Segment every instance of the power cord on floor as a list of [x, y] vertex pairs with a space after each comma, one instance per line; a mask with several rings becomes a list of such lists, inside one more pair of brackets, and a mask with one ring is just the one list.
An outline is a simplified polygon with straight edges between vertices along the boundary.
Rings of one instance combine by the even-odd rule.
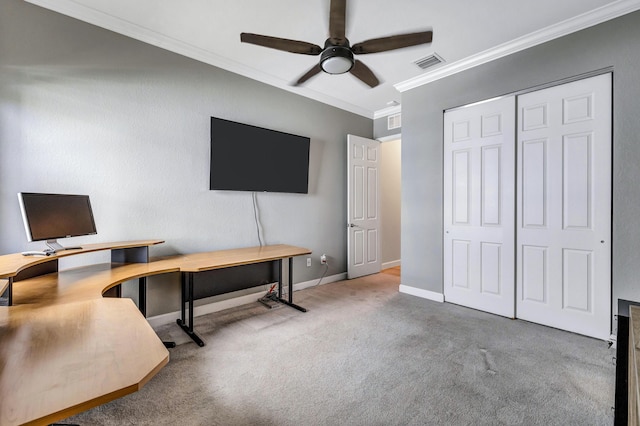
[[277, 284], [278, 283], [273, 283], [265, 295], [258, 299], [258, 302], [262, 303], [264, 305], [269, 308], [272, 308], [279, 303], [278, 297], [275, 291], [274, 290]]
[[[264, 305], [269, 308], [274, 308], [269, 302], [280, 303], [279, 299], [274, 290], [277, 284], [278, 283], [273, 283], [264, 296], [263, 296], [257, 300]], [[325, 268], [323, 273], [318, 281], [313, 287], [318, 286], [325, 277], [328, 272], [329, 268], [328, 261], [325, 260], [324, 264]], [[283, 297], [286, 297], [288, 295], [283, 294]]]
[[328, 262], [325, 262], [325, 269], [323, 273], [318, 282], [313, 286], [318, 286], [325, 277], [329, 269], [329, 267]]

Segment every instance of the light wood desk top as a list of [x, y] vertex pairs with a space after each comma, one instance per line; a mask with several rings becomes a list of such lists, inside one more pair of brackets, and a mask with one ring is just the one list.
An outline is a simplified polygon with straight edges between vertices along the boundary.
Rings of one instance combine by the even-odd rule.
[[32, 424], [45, 425], [138, 390], [168, 362], [170, 354], [130, 299], [95, 299], [85, 301], [36, 307], [25, 305], [0, 309], [0, 425]]
[[111, 288], [124, 282], [138, 278], [179, 271], [179, 267], [172, 260], [162, 260], [154, 262], [143, 263], [114, 264], [110, 263], [98, 264], [80, 267], [35, 277], [14, 283], [14, 305], [44, 305], [65, 304], [75, 302], [98, 299], [102, 299], [102, 294]]
[[200, 272], [209, 270], [225, 268], [275, 260], [303, 255], [311, 254], [311, 251], [305, 248], [281, 244], [265, 246], [197, 253], [181, 256], [174, 259], [182, 272]]
[[163, 243], [163, 240], [143, 240], [139, 241], [132, 241], [109, 243], [83, 244], [81, 249], [65, 250], [56, 253], [50, 256], [25, 256], [19, 253], [4, 255], [0, 256], [0, 278], [6, 278], [13, 277], [26, 268], [57, 259], [69, 256], [100, 251], [123, 249], [138, 247], [152, 246]]

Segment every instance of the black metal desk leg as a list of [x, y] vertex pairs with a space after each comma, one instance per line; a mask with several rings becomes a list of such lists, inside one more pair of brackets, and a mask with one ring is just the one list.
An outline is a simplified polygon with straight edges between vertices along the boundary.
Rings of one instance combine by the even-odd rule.
[[288, 293], [288, 299], [289, 303], [293, 303], [293, 258], [290, 257], [288, 260], [289, 260], [288, 265]]
[[8, 282], [7, 293], [8, 291], [8, 306], [12, 306], [13, 304], [13, 288], [12, 290], [13, 284], [13, 277], [9, 277]]
[[[298, 310], [302, 312], [307, 312], [307, 309], [293, 303], [293, 258], [289, 257], [289, 266], [288, 289], [289, 293], [288, 296], [288, 300], [282, 299], [281, 294], [279, 294], [279, 301]], [[282, 285], [282, 260], [280, 260], [280, 270], [279, 285], [280, 289]]]
[[140, 277], [138, 285], [139, 289], [139, 309], [145, 318], [146, 318], [146, 285], [147, 281], [146, 277]]
[[193, 334], [193, 317], [194, 319], [193, 310], [194, 301], [193, 288], [193, 273], [189, 273], [188, 280], [188, 300], [189, 322], [189, 332]]
[[278, 299], [282, 299], [282, 284], [283, 268], [282, 259], [279, 259], [278, 262]]
[[186, 323], [186, 313], [185, 309], [186, 297], [186, 280], [187, 274], [185, 273], [181, 273], [181, 317], [182, 323]]
[[[182, 295], [181, 300], [182, 304], [181, 309], [181, 314], [182, 318], [177, 320], [177, 323], [190, 338], [201, 347], [205, 345], [204, 341], [194, 332], [193, 327], [193, 272], [188, 272], [185, 280], [184, 272], [182, 279]], [[189, 321], [188, 326], [185, 322], [185, 295], [188, 299]], [[184, 294], [188, 292], [188, 296]]]

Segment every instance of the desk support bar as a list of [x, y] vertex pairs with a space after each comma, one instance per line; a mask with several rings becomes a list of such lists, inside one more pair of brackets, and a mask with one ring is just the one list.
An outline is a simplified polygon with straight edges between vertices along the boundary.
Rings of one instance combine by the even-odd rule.
[[140, 277], [139, 280], [138, 285], [139, 289], [139, 309], [145, 318], [146, 318], [147, 315], [146, 310], [146, 288], [147, 278], [145, 277]]
[[282, 298], [282, 272], [283, 272], [282, 265], [282, 259], [279, 260], [279, 268], [280, 272], [278, 290], [278, 300], [282, 303], [298, 310], [302, 312], [307, 312], [307, 309], [293, 303], [293, 258], [289, 256], [288, 290], [287, 300]]
[[[193, 272], [188, 272], [186, 273], [182, 273], [181, 310], [181, 318], [177, 320], [177, 324], [188, 334], [191, 339], [201, 347], [205, 345], [204, 341], [193, 331], [193, 302], [194, 298], [193, 289]], [[185, 296], [189, 297], [188, 298], [189, 321], [187, 326], [185, 315]]]

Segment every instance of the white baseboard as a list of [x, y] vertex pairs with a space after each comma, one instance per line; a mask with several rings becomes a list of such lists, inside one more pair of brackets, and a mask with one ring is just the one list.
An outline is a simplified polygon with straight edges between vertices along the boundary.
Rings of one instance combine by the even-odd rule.
[[616, 349], [617, 347], [617, 337], [615, 334], [611, 334], [609, 340], [608, 340], [610, 343], [610, 349]]
[[[264, 291], [259, 291], [254, 293], [240, 296], [199, 306], [194, 306], [194, 317], [200, 316], [243, 305], [255, 302], [263, 295]], [[296, 291], [315, 286], [320, 282], [321, 285], [339, 281], [346, 279], [346, 273], [342, 273], [322, 278], [321, 283], [319, 278], [309, 281], [294, 284], [293, 289]], [[177, 311], [146, 318], [152, 327], [156, 327], [171, 323], [175, 323], [176, 319], [180, 318], [181, 312]]]
[[443, 303], [444, 301], [444, 295], [440, 293], [433, 292], [428, 290], [421, 289], [400, 284], [399, 288], [399, 292], [438, 302]]
[[382, 263], [381, 267], [383, 270], [386, 269], [401, 266], [401, 260], [397, 260], [393, 261]]
[[322, 278], [322, 280], [318, 279], [313, 280], [294, 284], [294, 291], [300, 290], [318, 285], [318, 284], [322, 285], [347, 279], [347, 272], [342, 273]]

